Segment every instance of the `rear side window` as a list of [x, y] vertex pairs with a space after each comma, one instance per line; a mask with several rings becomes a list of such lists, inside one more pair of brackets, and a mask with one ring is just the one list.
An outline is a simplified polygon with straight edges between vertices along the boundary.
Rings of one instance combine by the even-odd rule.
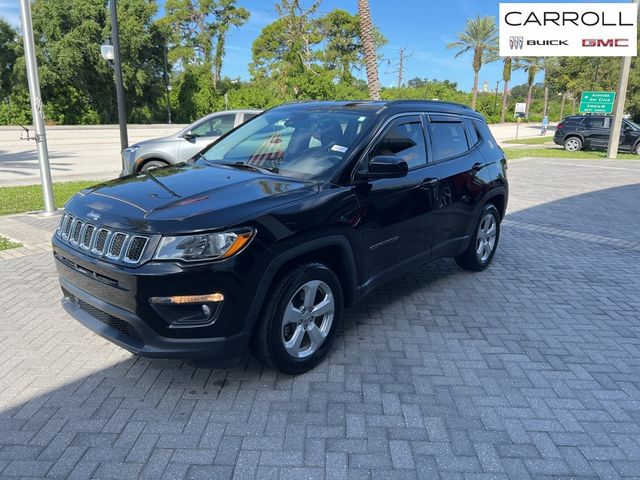
[[453, 121], [451, 122], [432, 122], [430, 125], [434, 155], [437, 160], [440, 160], [460, 155], [469, 150], [469, 147], [463, 124], [459, 121]]
[[493, 150], [497, 150], [498, 146], [495, 141], [486, 123], [480, 120], [473, 120], [480, 138], [489, 148]]
[[479, 134], [475, 125], [473, 121], [465, 118], [464, 122], [467, 133], [470, 146], [473, 147], [479, 142]]
[[243, 118], [243, 122], [247, 122], [248, 121], [255, 117], [259, 113], [253, 113], [245, 112]]

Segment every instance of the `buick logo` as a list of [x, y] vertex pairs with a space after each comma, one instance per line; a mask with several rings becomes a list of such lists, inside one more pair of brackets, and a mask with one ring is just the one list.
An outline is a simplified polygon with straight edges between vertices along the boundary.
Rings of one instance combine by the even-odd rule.
[[101, 216], [100, 214], [92, 210], [87, 215], [88, 218], [93, 220], [97, 222], [98, 221], [100, 220]]
[[516, 49], [521, 49], [523, 48], [524, 40], [523, 36], [510, 36], [509, 41], [510, 48], [513, 50]]

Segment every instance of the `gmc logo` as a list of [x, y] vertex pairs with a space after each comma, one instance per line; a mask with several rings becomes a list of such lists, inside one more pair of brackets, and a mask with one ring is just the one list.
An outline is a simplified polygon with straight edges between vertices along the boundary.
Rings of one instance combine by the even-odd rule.
[[629, 47], [629, 39], [582, 39], [582, 47]]

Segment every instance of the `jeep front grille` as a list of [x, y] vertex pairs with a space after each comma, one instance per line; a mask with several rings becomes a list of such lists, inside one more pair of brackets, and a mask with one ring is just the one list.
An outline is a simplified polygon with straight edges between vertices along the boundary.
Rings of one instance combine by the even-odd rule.
[[132, 264], [136, 264], [141, 261], [149, 241], [149, 237], [135, 234], [131, 234], [88, 223], [73, 216], [65, 213], [61, 219], [56, 234], [62, 241], [86, 251], [90, 251], [94, 256], [105, 257], [110, 260]]

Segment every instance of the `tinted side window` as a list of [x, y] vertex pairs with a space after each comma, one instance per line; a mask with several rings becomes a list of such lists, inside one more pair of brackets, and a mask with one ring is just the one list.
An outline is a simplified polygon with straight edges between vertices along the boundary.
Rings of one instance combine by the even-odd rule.
[[259, 113], [253, 113], [245, 112], [243, 118], [243, 122], [247, 122], [248, 121], [255, 117]]
[[430, 126], [431, 127], [432, 143], [435, 158], [439, 160], [463, 154], [469, 149], [469, 147], [462, 122], [432, 122]]
[[384, 135], [382, 139], [370, 156], [373, 157], [383, 155], [394, 155], [399, 157], [406, 161], [409, 168], [415, 168], [426, 164], [426, 146], [421, 122], [417, 120], [398, 124], [391, 127]]

